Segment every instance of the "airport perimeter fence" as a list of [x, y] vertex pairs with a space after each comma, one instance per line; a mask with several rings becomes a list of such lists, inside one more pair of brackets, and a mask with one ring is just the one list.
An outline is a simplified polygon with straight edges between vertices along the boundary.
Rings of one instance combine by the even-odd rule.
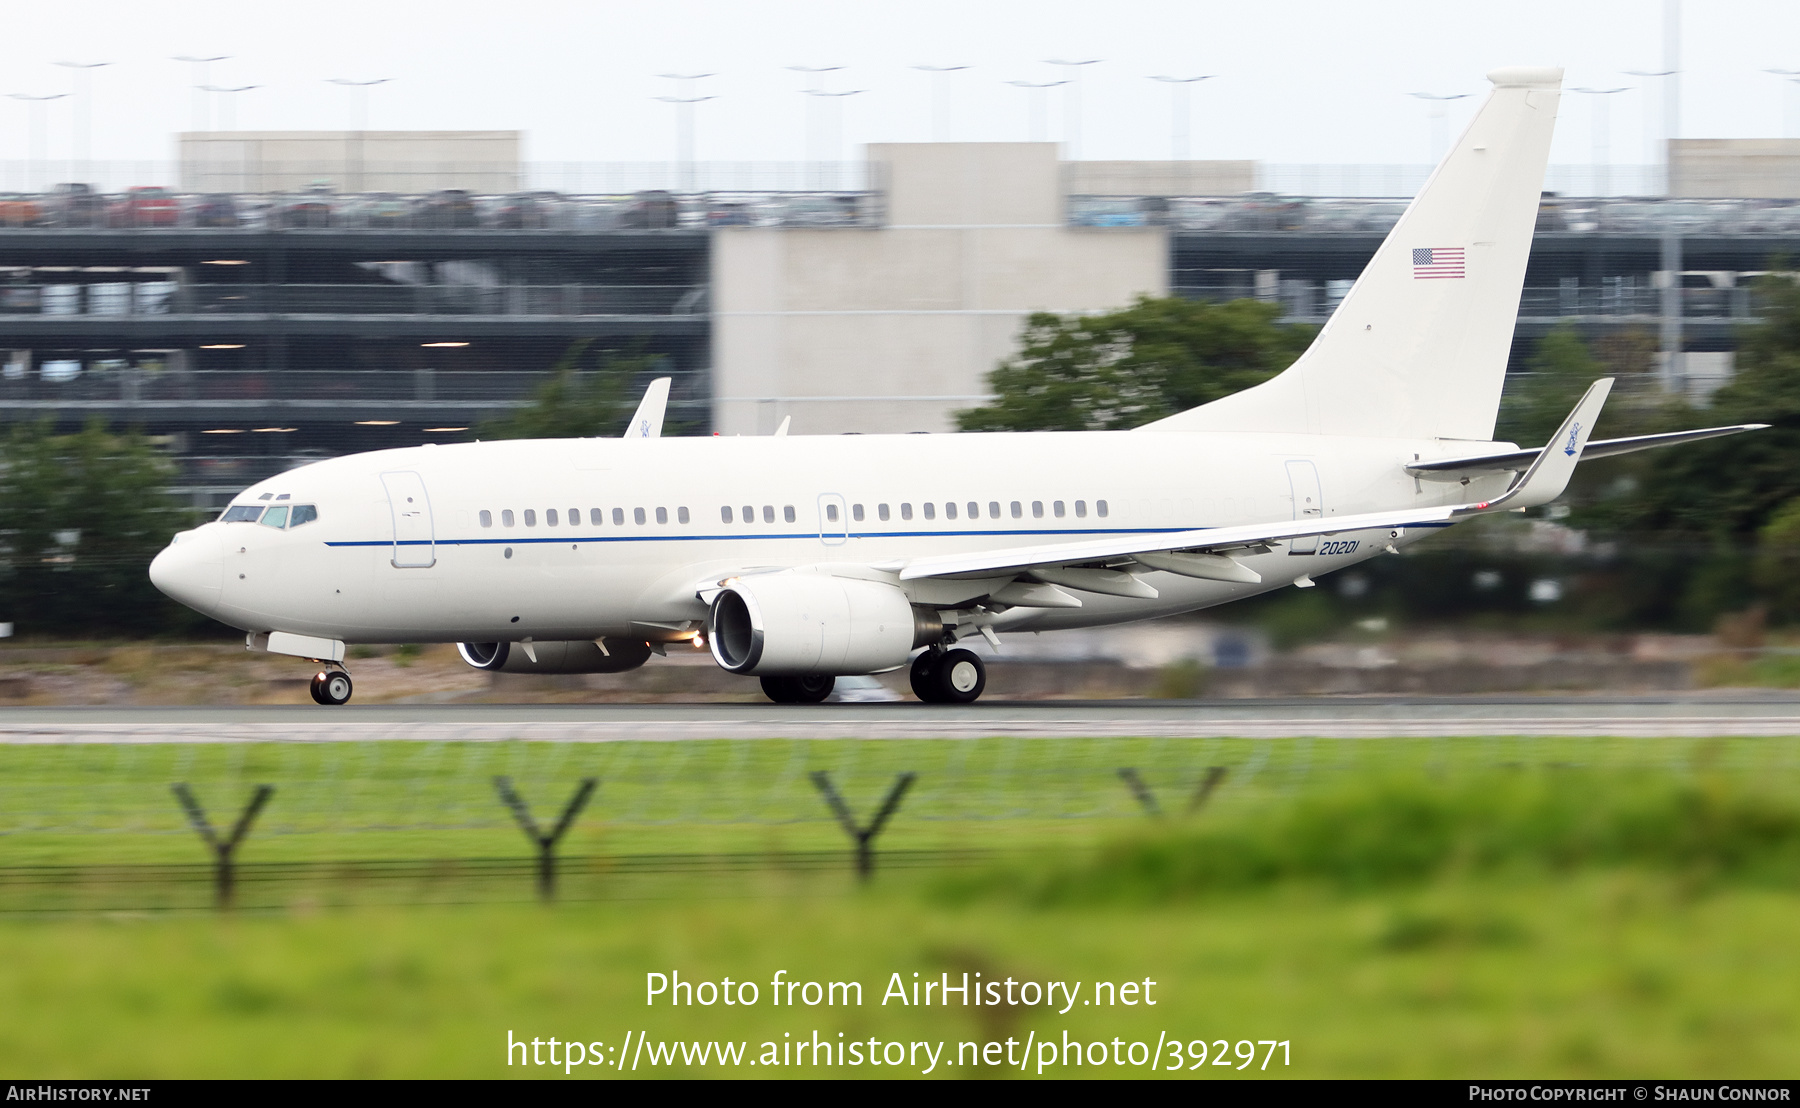
[[1005, 857], [1078, 852], [1157, 823], [1252, 810], [1357, 773], [1587, 767], [1791, 777], [1800, 766], [1800, 739], [1427, 738], [1388, 740], [1169, 738], [770, 739], [584, 742], [462, 741], [446, 726], [432, 740], [316, 742], [0, 742], [0, 912], [288, 907], [298, 904], [429, 903], [530, 899], [616, 900], [673, 895], [748, 895], [842, 889], [858, 874], [985, 865]]

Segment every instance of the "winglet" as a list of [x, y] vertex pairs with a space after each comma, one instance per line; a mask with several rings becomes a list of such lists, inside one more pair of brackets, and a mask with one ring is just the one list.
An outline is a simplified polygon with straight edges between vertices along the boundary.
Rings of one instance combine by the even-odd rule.
[[1603, 378], [1594, 382], [1556, 432], [1514, 485], [1498, 498], [1475, 505], [1457, 514], [1474, 514], [1531, 507], [1548, 503], [1562, 494], [1580, 460], [1597, 418], [1614, 382], [1613, 378]]
[[630, 439], [640, 438], [649, 439], [660, 437], [672, 378], [663, 377], [652, 380], [623, 437]]
[[788, 415], [783, 418], [781, 423], [773, 433], [773, 437], [787, 437], [791, 424], [792, 416]]

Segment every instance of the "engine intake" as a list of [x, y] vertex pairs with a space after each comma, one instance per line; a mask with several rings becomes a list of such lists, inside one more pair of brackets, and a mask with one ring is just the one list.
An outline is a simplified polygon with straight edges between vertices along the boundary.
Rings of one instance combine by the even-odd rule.
[[605, 652], [592, 640], [532, 642], [532, 650], [537, 656], [536, 663], [519, 644], [505, 642], [457, 644], [459, 654], [468, 665], [481, 670], [517, 673], [560, 674], [616, 673], [632, 670], [644, 664], [651, 652], [648, 642], [605, 638]]
[[742, 578], [721, 589], [708, 614], [708, 641], [716, 662], [727, 671], [749, 675], [861, 675], [903, 666], [913, 648], [939, 641], [944, 631], [936, 610], [912, 605], [902, 590], [886, 583], [803, 573], [790, 573]]

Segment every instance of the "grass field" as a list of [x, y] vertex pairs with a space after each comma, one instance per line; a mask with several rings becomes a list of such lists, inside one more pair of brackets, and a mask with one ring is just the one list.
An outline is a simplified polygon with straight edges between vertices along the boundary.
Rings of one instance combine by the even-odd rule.
[[[506, 1036], [575, 1038], [614, 1051], [625, 1038], [781, 1044], [810, 1036], [959, 1043], [1070, 1037], [1087, 1042], [1288, 1041], [1292, 1076], [1792, 1076], [1800, 1055], [1800, 740], [1055, 740], [558, 744], [380, 744], [0, 748], [0, 1075], [14, 1077], [266, 1075], [563, 1076], [562, 1068], [506, 1066]], [[579, 857], [766, 855], [737, 868], [673, 867], [629, 879], [597, 869], [571, 882], [564, 904], [538, 906], [522, 873], [496, 885], [443, 876], [427, 904], [387, 904], [379, 890], [336, 877], [270, 887], [249, 911], [67, 911], [67, 894], [16, 880], [30, 866], [68, 865], [110, 890], [104, 867], [205, 860], [167, 787], [188, 780], [206, 804], [231, 808], [265, 780], [279, 790], [244, 850], [245, 863], [522, 856], [525, 840], [492, 794], [492, 775], [510, 775], [546, 821], [583, 775], [601, 778], [600, 792], [564, 848]], [[1155, 979], [1158, 1006], [917, 1008], [879, 1001], [891, 973], [1084, 982]], [[980, 850], [959, 866], [887, 867], [862, 886], [845, 870], [784, 866], [780, 860], [847, 846], [806, 774], [826, 769], [864, 819], [900, 771], [919, 778], [878, 845], [887, 851]], [[759, 1005], [645, 1006], [645, 974], [678, 970], [687, 979], [761, 982]], [[773, 1008], [768, 983], [779, 969], [798, 979], [861, 982], [863, 1005]], [[794, 1069], [647, 1064], [634, 1074], [794, 1075]], [[1148, 818], [1116, 772], [1137, 767], [1167, 815]], [[1198, 814], [1181, 813], [1211, 765], [1229, 771]], [[1146, 1067], [1088, 1065], [1049, 1076], [1150, 1075]], [[1021, 1073], [946, 1059], [932, 1076]], [[902, 1076], [913, 1068], [802, 1068], [830, 1076]], [[1236, 1059], [1186, 1076], [1240, 1076]], [[593, 1078], [632, 1075], [606, 1064], [575, 1070]]]

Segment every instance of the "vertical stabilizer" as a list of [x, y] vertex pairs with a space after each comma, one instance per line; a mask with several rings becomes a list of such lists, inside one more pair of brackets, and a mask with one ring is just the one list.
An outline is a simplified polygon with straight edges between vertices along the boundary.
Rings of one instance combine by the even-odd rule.
[[1489, 440], [1492, 435], [1531, 245], [1560, 92], [1560, 68], [1507, 68], [1487, 74], [1494, 87], [1464, 134], [1427, 182], [1308, 350], [1285, 372], [1259, 386], [1147, 425], [1143, 430], [1295, 432], [1342, 435]]

